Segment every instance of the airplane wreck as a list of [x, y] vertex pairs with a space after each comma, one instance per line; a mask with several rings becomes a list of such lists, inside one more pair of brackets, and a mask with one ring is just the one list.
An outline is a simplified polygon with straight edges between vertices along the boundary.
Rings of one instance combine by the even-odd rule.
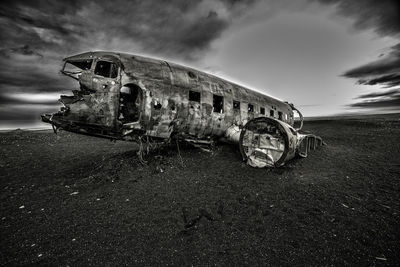
[[[168, 62], [129, 54], [109, 52], [88, 52], [65, 58], [62, 73], [76, 80], [79, 84], [79, 89], [73, 90], [71, 96], [62, 95], [59, 100], [64, 105], [58, 113], [42, 115], [42, 121], [50, 123], [55, 131], [61, 129], [72, 132], [119, 140], [135, 141], [140, 144], [139, 158], [143, 160], [143, 156], [156, 144], [172, 140], [181, 140], [200, 145], [211, 144], [216, 140], [222, 140], [239, 145], [243, 160], [252, 167], [278, 167], [296, 156], [307, 157], [308, 151], [323, 144], [322, 139], [314, 135], [300, 133], [304, 118], [294, 105], [246, 88], [206, 73], [191, 68]], [[300, 120], [296, 122], [299, 126], [295, 128], [294, 112], [298, 113]]]

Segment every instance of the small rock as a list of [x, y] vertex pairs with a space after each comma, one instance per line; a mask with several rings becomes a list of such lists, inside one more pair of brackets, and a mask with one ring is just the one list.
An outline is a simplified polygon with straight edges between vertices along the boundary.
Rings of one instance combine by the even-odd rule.
[[342, 203], [341, 205], [346, 208], [349, 208], [349, 206], [347, 206], [347, 205]]
[[96, 198], [96, 201], [100, 201], [100, 198]]
[[75, 239], [74, 237], [72, 240], [73, 242], [77, 240]]
[[30, 247], [33, 247], [37, 245], [34, 243], [30, 245], [32, 246]]
[[24, 209], [26, 207], [23, 205], [18, 208], [20, 209]]
[[43, 255], [42, 254], [38, 254], [38, 257], [42, 257]]
[[75, 191], [75, 192], [70, 193], [70, 195], [76, 195], [80, 192]]
[[129, 200], [127, 197], [126, 201], [128, 202]]

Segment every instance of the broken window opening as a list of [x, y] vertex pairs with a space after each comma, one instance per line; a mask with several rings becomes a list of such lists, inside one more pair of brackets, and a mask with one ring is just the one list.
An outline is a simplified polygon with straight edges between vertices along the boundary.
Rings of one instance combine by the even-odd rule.
[[72, 61], [66, 61], [61, 72], [62, 73], [75, 79], [78, 80], [80, 72], [81, 73], [85, 70], [90, 70], [93, 60], [91, 59], [86, 59], [88, 60]]
[[254, 105], [250, 104], [248, 104], [248, 111], [249, 113], [253, 113], [254, 111]]
[[271, 109], [270, 112], [270, 117], [274, 117], [274, 110]]
[[278, 119], [282, 121], [283, 119], [283, 113], [280, 111], [278, 111]]
[[233, 109], [238, 110], [240, 110], [240, 102], [238, 101], [233, 100]]
[[87, 70], [91, 69], [91, 66], [93, 61], [92, 59], [88, 59], [88, 60], [79, 61], [75, 61], [67, 62], [77, 67], [82, 70]]
[[189, 101], [199, 102], [199, 104], [201, 100], [201, 96], [200, 92], [193, 91], [189, 91]]
[[96, 64], [96, 66], [94, 72], [95, 75], [99, 75], [108, 78], [116, 78], [118, 74], [118, 68], [116, 64], [111, 62], [105, 61], [98, 61]]
[[123, 86], [120, 90], [120, 98], [119, 115], [119, 119], [122, 123], [135, 122], [139, 120], [140, 116], [140, 110], [142, 99], [141, 89], [137, 86]]
[[213, 95], [213, 112], [219, 113], [223, 113], [224, 112], [223, 107], [223, 96], [215, 95]]
[[189, 71], [188, 74], [189, 77], [193, 79], [197, 77], [196, 76], [192, 71]]
[[261, 107], [260, 110], [260, 114], [265, 115], [265, 108]]

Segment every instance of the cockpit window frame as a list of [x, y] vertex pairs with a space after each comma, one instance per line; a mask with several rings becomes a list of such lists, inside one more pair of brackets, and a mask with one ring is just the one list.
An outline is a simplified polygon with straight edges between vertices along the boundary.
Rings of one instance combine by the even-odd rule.
[[[119, 73], [120, 69], [118, 65], [114, 62], [110, 60], [107, 60], [100, 58], [96, 60], [92, 67], [93, 69], [93, 75], [108, 79], [114, 79], [118, 78]], [[101, 74], [96, 73], [96, 69], [98, 65], [101, 62], [105, 62], [110, 63], [109, 76], [105, 76]], [[115, 76], [112, 76], [113, 70], [113, 65], [116, 69], [116, 71]]]
[[[79, 80], [79, 74], [83, 72], [84, 71], [91, 71], [91, 68], [92, 70], [94, 63], [93, 65], [94, 60], [91, 58], [81, 58], [83, 59], [75, 60], [65, 60], [65, 61], [61, 70], [61, 73], [70, 77], [74, 79]], [[67, 64], [70, 64], [81, 70], [82, 71], [74, 71], [74, 72], [66, 70]], [[82, 68], [77, 63], [81, 62], [85, 62], [83, 61], [90, 62], [90, 67]]]

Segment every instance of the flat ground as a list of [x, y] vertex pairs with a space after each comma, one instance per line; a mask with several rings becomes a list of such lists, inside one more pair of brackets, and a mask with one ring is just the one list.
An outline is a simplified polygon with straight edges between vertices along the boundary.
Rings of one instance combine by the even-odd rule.
[[125, 142], [112, 142], [102, 139], [62, 132], [57, 136], [47, 131], [16, 131], [0, 134], [0, 186], [1, 190], [0, 257], [1, 265], [23, 265], [30, 264], [53, 265], [247, 265], [400, 265], [400, 198], [400, 115], [354, 119], [306, 121], [305, 130], [321, 136], [328, 145], [310, 153], [309, 158], [292, 160], [286, 167], [275, 169], [254, 169], [241, 162], [240, 154], [234, 146], [221, 145], [212, 153], [186, 147], [180, 149], [184, 168], [176, 150], [173, 146], [153, 156], [147, 166], [140, 165], [136, 157], [137, 145]]

